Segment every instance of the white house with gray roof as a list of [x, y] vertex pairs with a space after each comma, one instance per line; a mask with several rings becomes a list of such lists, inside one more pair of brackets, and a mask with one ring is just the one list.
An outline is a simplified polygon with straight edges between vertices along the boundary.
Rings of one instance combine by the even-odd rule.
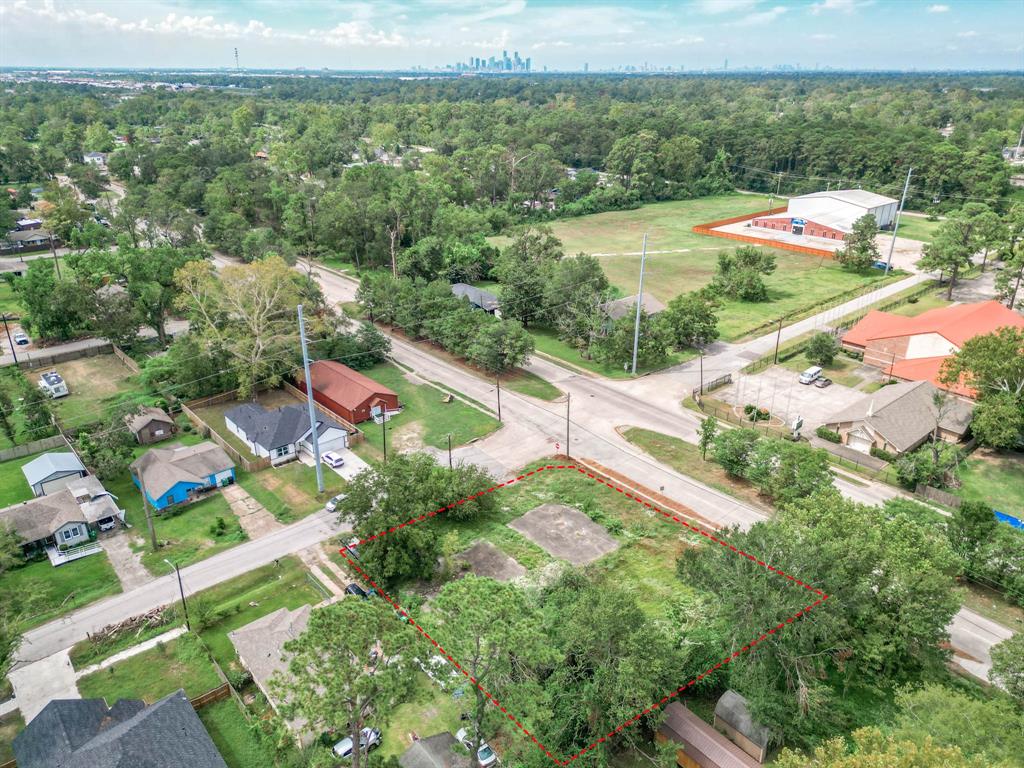
[[[312, 437], [307, 406], [287, 405], [270, 411], [255, 403], [245, 403], [225, 412], [224, 417], [227, 429], [245, 443], [254, 455], [269, 459], [274, 466], [295, 459], [303, 452], [313, 455]], [[346, 448], [348, 444], [348, 431], [343, 427], [317, 412], [317, 434], [321, 453]]]
[[74, 452], [65, 452], [51, 452], [42, 455], [22, 466], [22, 471], [35, 496], [43, 496], [65, 488], [72, 480], [86, 476], [88, 471]]

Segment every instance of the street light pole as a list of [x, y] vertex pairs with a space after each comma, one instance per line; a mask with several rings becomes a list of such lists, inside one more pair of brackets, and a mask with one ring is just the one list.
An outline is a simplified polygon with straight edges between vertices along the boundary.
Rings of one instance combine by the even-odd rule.
[[908, 170], [897, 214], [895, 218], [890, 247], [885, 269], [884, 274], [887, 275], [891, 268], [891, 263], [900, 219], [904, 206], [913, 169], [911, 166]]
[[774, 360], [773, 364], [778, 364], [778, 356], [779, 348], [781, 337], [781, 333], [783, 325], [783, 320], [780, 318], [774, 354]]
[[634, 336], [634, 340], [632, 358], [632, 375], [636, 376], [641, 313], [642, 311], [643, 289], [647, 240], [646, 232], [643, 236], [640, 271], [640, 275], [636, 305]]
[[191, 632], [190, 623], [187, 610], [187, 605], [184, 594], [182, 581], [180, 573], [180, 569], [177, 564], [170, 562], [166, 557], [163, 561], [174, 568], [176, 574], [179, 587], [179, 590], [187, 631]]

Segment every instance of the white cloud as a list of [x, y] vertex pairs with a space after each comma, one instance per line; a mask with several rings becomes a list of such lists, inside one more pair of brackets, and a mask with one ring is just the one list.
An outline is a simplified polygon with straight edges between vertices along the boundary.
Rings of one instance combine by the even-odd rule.
[[701, 0], [697, 7], [704, 13], [713, 15], [718, 14], [743, 12], [751, 9], [756, 6], [759, 0]]
[[705, 41], [704, 37], [693, 35], [685, 35], [678, 38], [671, 44], [676, 45], [692, 45], [704, 43]]
[[857, 4], [854, 0], [822, 0], [811, 5], [811, 10], [812, 14], [817, 15], [824, 11], [837, 11], [845, 13], [851, 13]]
[[950, 10], [950, 6], [945, 4], [934, 4], [927, 7], [927, 12], [936, 14], [941, 13], [945, 13]]
[[790, 10], [785, 6], [774, 6], [774, 7], [748, 15], [733, 23], [733, 26], [753, 26], [766, 24], [772, 22]]
[[969, 30], [967, 31], [961, 32], [956, 35], [959, 38], [964, 38], [964, 39], [977, 37], [979, 33], [973, 30]]
[[809, 35], [809, 39], [817, 41], [827, 41], [836, 39], [837, 35], [830, 33], [816, 33]]

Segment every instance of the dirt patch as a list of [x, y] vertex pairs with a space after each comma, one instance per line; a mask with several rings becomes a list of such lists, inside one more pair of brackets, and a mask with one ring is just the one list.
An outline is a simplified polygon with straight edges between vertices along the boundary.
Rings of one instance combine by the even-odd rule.
[[417, 422], [411, 422], [401, 426], [391, 436], [391, 445], [394, 450], [399, 453], [409, 453], [423, 450], [425, 446], [423, 439], [423, 427], [421, 423]]
[[583, 513], [571, 507], [550, 503], [539, 506], [507, 525], [517, 531], [555, 557], [565, 560], [575, 565], [583, 565], [594, 561], [618, 548], [619, 544], [603, 527], [593, 522]]
[[500, 550], [488, 541], [479, 541], [456, 557], [467, 563], [474, 574], [478, 576], [491, 578], [500, 581], [509, 581], [522, 576], [526, 573], [526, 569], [514, 559]]

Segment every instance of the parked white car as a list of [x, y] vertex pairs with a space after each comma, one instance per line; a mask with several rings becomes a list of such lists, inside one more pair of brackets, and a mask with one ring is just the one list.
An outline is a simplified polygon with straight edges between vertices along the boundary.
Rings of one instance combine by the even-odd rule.
[[29, 344], [30, 340], [28, 336], [22, 331], [18, 331], [13, 334], [13, 339], [15, 344], [23, 346]]
[[335, 451], [329, 451], [322, 454], [321, 459], [322, 463], [326, 464], [331, 468], [336, 469], [344, 466], [345, 462], [343, 457]]
[[[485, 741], [481, 741], [477, 754], [477, 759], [481, 768], [488, 768], [493, 765], [498, 761], [497, 755], [489, 745]], [[460, 729], [456, 735], [456, 739], [468, 749], [472, 750], [473, 744], [473, 740], [469, 735], [466, 729]]]
[[326, 503], [325, 508], [327, 511], [332, 512], [336, 511], [341, 502], [346, 498], [347, 494], [340, 494], [333, 497]]
[[[367, 727], [362, 729], [360, 736], [360, 750], [364, 754], [377, 747], [381, 742], [382, 735], [380, 730]], [[333, 751], [339, 758], [350, 758], [353, 751], [353, 743], [351, 737], [346, 737], [334, 745]]]

